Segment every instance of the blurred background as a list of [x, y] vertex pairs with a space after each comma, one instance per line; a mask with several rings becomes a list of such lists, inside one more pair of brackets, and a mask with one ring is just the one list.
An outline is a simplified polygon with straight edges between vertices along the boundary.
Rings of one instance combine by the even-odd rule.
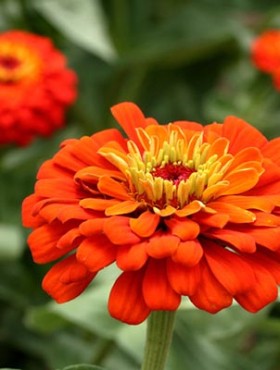
[[[116, 125], [110, 114], [110, 106], [125, 100], [136, 102], [148, 116], [153, 116], [163, 123], [181, 119], [196, 121], [205, 124], [215, 121], [222, 122], [225, 116], [232, 114], [243, 118], [259, 129], [270, 139], [280, 135], [280, 92], [274, 89], [270, 76], [256, 70], [250, 59], [250, 46], [255, 37], [265, 30], [273, 28], [280, 29], [280, 4], [277, 0], [28, 0], [0, 0], [0, 32], [17, 28], [49, 37], [68, 59], [68, 64], [78, 75], [78, 100], [67, 112], [67, 125], [48, 139], [37, 139], [25, 148], [6, 146], [0, 149], [0, 367], [28, 370], [46, 370], [63, 369], [77, 363], [92, 363], [110, 370], [137, 370], [141, 362], [145, 336], [145, 324], [134, 327], [119, 323], [108, 316], [106, 302], [113, 276], [118, 272], [108, 268], [77, 300], [58, 306], [41, 290], [40, 282], [48, 267], [34, 265], [25, 241], [29, 231], [21, 227], [21, 203], [24, 197], [32, 193], [37, 170], [42, 163], [56, 152], [59, 144], [64, 138], [77, 137]], [[213, 315], [195, 309], [186, 302], [178, 312], [174, 337], [167, 370], [197, 369], [202, 370], [280, 370], [280, 301], [255, 314], [250, 314], [236, 306]]]

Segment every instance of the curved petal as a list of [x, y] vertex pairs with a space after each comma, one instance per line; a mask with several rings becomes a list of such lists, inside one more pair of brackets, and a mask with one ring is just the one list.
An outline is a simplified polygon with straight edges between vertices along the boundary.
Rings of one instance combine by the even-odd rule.
[[280, 139], [279, 137], [272, 140], [265, 144], [262, 148], [262, 154], [272, 160], [273, 163], [275, 163], [280, 166]]
[[130, 246], [122, 246], [117, 249], [117, 254], [116, 261], [117, 265], [121, 270], [126, 271], [131, 271], [138, 270], [143, 267], [146, 262], [148, 258], [146, 251], [147, 242], [145, 240], [144, 242]]
[[207, 206], [223, 214], [227, 214], [229, 217], [229, 221], [235, 223], [251, 223], [255, 221], [256, 217], [254, 213], [244, 209], [228, 203], [217, 201], [212, 201], [207, 204]]
[[140, 324], [142, 322], [147, 318], [150, 313], [150, 310], [147, 306], [143, 298], [142, 291], [143, 271], [139, 271], [135, 272], [125, 272], [120, 275], [114, 284], [110, 293], [109, 299], [108, 306], [109, 311], [112, 317], [123, 322], [134, 325]]
[[141, 237], [148, 237], [154, 234], [155, 230], [156, 230], [160, 220], [160, 216], [149, 211], [144, 211], [146, 212], [141, 213], [139, 217], [137, 218], [130, 218], [129, 223], [132, 231]]
[[59, 303], [63, 303], [68, 301], [76, 297], [82, 293], [92, 280], [95, 277], [96, 273], [92, 273], [87, 270], [85, 266], [76, 261], [75, 255], [71, 255], [71, 256], [59, 262], [52, 267], [47, 273], [44, 278], [42, 282], [42, 286], [45, 291], [54, 299]]
[[107, 208], [106, 207], [105, 214], [107, 216], [112, 216], [117, 215], [128, 214], [133, 212], [138, 208], [139, 208], [141, 204], [134, 200], [127, 200], [118, 203]]
[[207, 236], [212, 239], [214, 238], [223, 241], [236, 248], [242, 252], [248, 253], [252, 253], [256, 251], [256, 244], [255, 240], [253, 236], [247, 234], [246, 231], [244, 232], [236, 230], [226, 229], [223, 229], [219, 230], [211, 230], [211, 232], [204, 233], [206, 237]]
[[177, 237], [169, 234], [165, 234], [160, 232], [160, 233], [155, 234], [154, 236], [149, 239], [149, 243], [147, 243], [146, 247], [146, 251], [148, 255], [154, 258], [159, 259], [167, 257], [173, 255], [177, 249], [180, 242], [180, 239]]
[[214, 243], [209, 241], [205, 241], [204, 245], [205, 257], [210, 268], [213, 274], [219, 282], [230, 294], [234, 296], [236, 294], [248, 291], [256, 282], [255, 276], [252, 268], [249, 263], [245, 262], [241, 257], [234, 253]]
[[148, 124], [143, 113], [136, 104], [129, 102], [125, 102], [112, 106], [111, 111], [115, 119], [116, 119], [131, 140], [132, 139], [136, 144], [140, 144], [136, 131], [136, 128], [140, 127], [145, 128]]
[[273, 277], [270, 272], [257, 263], [254, 263], [251, 259], [250, 263], [252, 264], [256, 279], [256, 284], [248, 292], [241, 294], [236, 295], [235, 298], [240, 305], [248, 311], [253, 313], [258, 311], [268, 304], [272, 302], [276, 299], [278, 295], [278, 291], [276, 283]]
[[153, 310], [176, 310], [180, 304], [181, 298], [179, 294], [174, 291], [170, 284], [167, 276], [166, 267], [166, 261], [158, 261], [151, 259], [147, 267], [143, 281], [142, 291], [144, 299], [148, 307]]
[[196, 265], [199, 262], [203, 255], [203, 250], [201, 245], [198, 240], [189, 240], [191, 241], [180, 242], [180, 243], [175, 253], [171, 257], [173, 261], [181, 264], [187, 267], [191, 267]]
[[168, 227], [173, 235], [177, 236], [183, 241], [195, 239], [198, 235], [200, 231], [200, 228], [198, 224], [190, 219], [187, 218], [183, 219], [177, 219], [173, 217], [174, 218], [167, 219], [164, 221], [165, 223]]
[[27, 241], [34, 261], [41, 264], [47, 263], [55, 260], [66, 254], [68, 252], [72, 250], [75, 246], [71, 244], [64, 249], [57, 247], [57, 242], [65, 233], [69, 231], [69, 227], [66, 227], [58, 223], [53, 223], [52, 225], [46, 224], [37, 228], [33, 231], [30, 234]]
[[119, 245], [134, 244], [139, 243], [141, 239], [134, 233], [132, 231], [129, 224], [129, 217], [119, 216], [114, 216], [107, 218], [104, 223], [103, 230], [103, 231], [110, 241], [114, 244]]
[[251, 146], [260, 148], [267, 143], [267, 140], [257, 129], [250, 125], [245, 121], [239, 118], [232, 116], [228, 116], [224, 122], [222, 131], [222, 135], [230, 140], [229, 152], [233, 154], [237, 153], [242, 149], [247, 147], [251, 147]]
[[179, 263], [177, 263], [169, 259], [167, 262], [167, 273], [168, 279], [173, 289], [179, 294], [189, 296], [193, 295], [196, 291], [200, 283], [201, 276], [200, 269], [200, 265], [198, 264], [192, 267], [187, 267]]
[[82, 235], [89, 237], [97, 234], [101, 234], [102, 233], [105, 220], [105, 218], [93, 218], [95, 219], [90, 219], [85, 221], [79, 225], [79, 230]]
[[122, 200], [132, 200], [130, 194], [129, 196], [129, 191], [125, 184], [121, 182], [115, 180], [110, 177], [106, 176], [104, 176], [100, 178], [100, 179], [97, 186], [99, 191], [103, 194], [106, 195], [110, 196], [110, 197]]
[[35, 216], [33, 213], [33, 209], [34, 207], [38, 202], [41, 198], [34, 194], [31, 195], [25, 198], [22, 204], [22, 218], [23, 226], [26, 227], [30, 227], [34, 228], [38, 227], [44, 223], [44, 219], [43, 218], [39, 216]]
[[230, 306], [232, 303], [232, 297], [229, 293], [219, 282], [215, 277], [205, 262], [200, 264], [201, 268], [201, 279], [199, 285], [196, 290], [194, 294], [189, 298], [195, 306], [210, 313], [215, 313], [226, 307]]
[[109, 265], [116, 259], [116, 249], [114, 245], [112, 245], [106, 237], [102, 235], [96, 235], [90, 238], [84, 239], [78, 248], [76, 254], [77, 261], [85, 265], [91, 272], [95, 272], [100, 270]]

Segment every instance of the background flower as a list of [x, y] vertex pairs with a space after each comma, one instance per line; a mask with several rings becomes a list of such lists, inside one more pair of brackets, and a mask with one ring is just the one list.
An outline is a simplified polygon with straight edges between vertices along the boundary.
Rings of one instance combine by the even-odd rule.
[[109, 312], [117, 319], [132, 324], [139, 324], [154, 310], [175, 310], [179, 307], [182, 295], [187, 296], [199, 308], [214, 313], [231, 305], [233, 297], [247, 310], [254, 313], [277, 298], [280, 266], [280, 219], [279, 215], [280, 197], [279, 138], [269, 142], [258, 130], [236, 117], [227, 117], [222, 125], [215, 123], [204, 127], [194, 122], [180, 121], [161, 127], [154, 119], [145, 117], [138, 107], [131, 103], [123, 103], [112, 108], [113, 113], [130, 139], [125, 139], [115, 130], [102, 131], [92, 136], [66, 142], [61, 150], [39, 170], [34, 194], [25, 199], [23, 206], [23, 221], [25, 226], [34, 228], [28, 239], [34, 262], [47, 263], [66, 257], [52, 267], [43, 280], [43, 288], [58, 302], [66, 302], [80, 294], [100, 270], [114, 262], [123, 272], [114, 284], [109, 300]]
[[76, 74], [67, 68], [64, 55], [56, 49], [49, 38], [18, 30], [5, 32], [0, 35], [0, 125], [1, 131], [0, 144], [12, 144], [25, 145], [38, 136], [49, 136], [55, 130], [63, 126], [66, 107], [74, 102], [76, 95]]
[[252, 58], [253, 62], [257, 68], [264, 72], [271, 74], [274, 82], [275, 87], [280, 91], [280, 30], [272, 29], [264, 32], [258, 37], [254, 41], [252, 45]]

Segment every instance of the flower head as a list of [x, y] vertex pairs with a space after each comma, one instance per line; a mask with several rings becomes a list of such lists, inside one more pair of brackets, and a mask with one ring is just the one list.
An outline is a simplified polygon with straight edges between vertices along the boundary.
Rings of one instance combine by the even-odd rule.
[[65, 57], [55, 48], [50, 39], [23, 31], [8, 31], [0, 35], [0, 127], [1, 131], [0, 144], [10, 144], [25, 145], [37, 136], [47, 136], [64, 124], [64, 112], [66, 107], [73, 103], [76, 96], [76, 74], [67, 68]]
[[28, 241], [34, 261], [38, 263], [47, 263], [60, 259], [48, 272], [43, 280], [43, 288], [58, 302], [65, 302], [78, 296], [101, 270], [114, 262], [121, 271], [111, 290], [108, 306], [112, 316], [122, 321], [133, 324], [141, 323], [154, 310], [175, 310], [179, 307], [182, 296], [188, 296], [194, 305], [203, 310], [213, 313], [231, 305], [234, 299], [249, 312], [256, 312], [277, 298], [277, 284], [280, 280], [280, 138], [269, 141], [259, 132], [247, 123], [235, 117], [227, 117], [223, 123], [215, 123], [204, 126], [194, 122], [180, 121], [161, 126], [153, 118], [146, 118], [137, 106], [131, 103], [122, 103], [112, 107], [112, 113], [127, 134], [125, 139], [117, 129], [104, 130], [89, 137], [64, 142], [60, 150], [52, 159], [45, 162], [39, 170], [34, 193], [25, 199], [23, 205], [23, 222], [25, 226], [33, 228]]
[[280, 30], [272, 29], [273, 30], [268, 30], [263, 33], [257, 38], [254, 41], [252, 45], [252, 60], [256, 67], [263, 72], [271, 74], [275, 85], [276, 89], [280, 90]]

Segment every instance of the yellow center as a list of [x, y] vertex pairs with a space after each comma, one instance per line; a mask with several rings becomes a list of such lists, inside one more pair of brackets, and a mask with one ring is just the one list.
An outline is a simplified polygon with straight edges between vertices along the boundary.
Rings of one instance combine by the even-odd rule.
[[117, 167], [126, 176], [129, 192], [136, 200], [141, 201], [152, 207], [156, 211], [169, 208], [180, 210], [193, 201], [197, 201], [203, 206], [208, 202], [222, 195], [238, 194], [248, 190], [255, 186], [263, 170], [261, 153], [255, 148], [246, 148], [235, 156], [229, 153], [229, 140], [223, 137], [219, 137], [209, 142], [205, 141], [204, 133], [184, 130], [178, 126], [171, 124], [167, 126], [157, 126], [151, 125], [144, 129], [137, 129], [138, 137], [144, 151], [140, 151], [134, 141], [129, 140], [127, 144], [128, 153], [124, 153], [121, 149], [109, 144], [99, 150], [99, 153]]
[[[228, 182], [222, 180], [223, 176], [231, 163], [233, 156], [227, 153], [229, 143], [227, 139], [221, 138], [216, 141], [214, 146], [219, 146], [219, 154], [213, 153], [213, 145], [202, 142], [202, 134], [198, 133], [194, 135], [189, 142], [184, 141], [183, 133], [178, 130], [174, 130], [169, 125], [169, 130], [168, 141], [164, 141], [162, 148], [156, 148], [156, 137], [151, 137], [149, 150], [146, 150], [142, 156], [133, 142], [128, 142], [128, 167], [126, 171], [127, 176], [131, 184], [131, 188], [135, 188], [139, 198], [143, 197], [157, 206], [161, 208], [170, 204], [178, 208], [182, 208], [191, 200], [196, 199], [206, 203], [218, 190], [227, 186]], [[165, 168], [167, 164], [175, 167], [179, 166], [184, 167], [189, 174], [188, 178], [175, 182], [171, 179], [167, 179], [161, 176], [155, 176], [156, 169], [161, 168]]]
[[0, 44], [0, 83], [12, 83], [17, 82], [24, 79], [31, 80], [37, 78], [41, 68], [41, 62], [37, 55], [25, 46], [17, 44], [13, 42], [7, 41], [2, 41]]

